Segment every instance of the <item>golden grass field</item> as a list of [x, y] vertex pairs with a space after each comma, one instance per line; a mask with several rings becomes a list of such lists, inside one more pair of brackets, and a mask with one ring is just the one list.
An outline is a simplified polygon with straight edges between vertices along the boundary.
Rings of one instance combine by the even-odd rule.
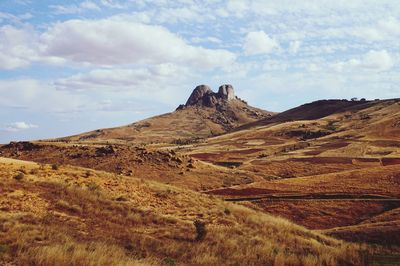
[[[29, 163], [2, 159], [0, 164], [1, 178], [0, 218], [1, 261], [21, 265], [156, 265], [174, 263], [185, 265], [221, 265], [221, 261], [228, 265], [299, 265], [340, 265], [346, 262], [357, 265], [361, 262], [361, 254], [368, 252], [366, 245], [350, 244], [309, 230], [285, 220], [239, 205], [225, 202], [212, 196], [137, 178], [69, 166], [62, 166], [55, 170], [49, 165]], [[196, 233], [193, 223], [197, 219], [205, 222], [207, 230], [204, 240], [195, 241]], [[18, 179], [21, 172], [23, 177]]]

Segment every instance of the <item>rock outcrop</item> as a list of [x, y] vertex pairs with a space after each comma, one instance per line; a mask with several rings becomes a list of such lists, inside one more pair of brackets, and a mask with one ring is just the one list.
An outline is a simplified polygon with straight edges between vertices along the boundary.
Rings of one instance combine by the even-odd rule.
[[214, 94], [209, 86], [205, 85], [198, 85], [193, 91], [187, 101], [185, 105], [188, 106], [196, 105], [197, 104], [202, 102], [204, 100], [202, 99], [208, 98], [213, 94]]
[[200, 85], [195, 88], [190, 96], [187, 101], [185, 105], [180, 105], [177, 110], [183, 109], [190, 106], [209, 107], [212, 108], [222, 104], [226, 102], [238, 99], [235, 95], [234, 90], [232, 85], [228, 84], [225, 84], [220, 86], [217, 93], [213, 92], [209, 86], [205, 85]]
[[223, 99], [230, 100], [232, 100], [236, 98], [234, 92], [233, 86], [229, 84], [224, 84], [219, 87], [218, 96]]

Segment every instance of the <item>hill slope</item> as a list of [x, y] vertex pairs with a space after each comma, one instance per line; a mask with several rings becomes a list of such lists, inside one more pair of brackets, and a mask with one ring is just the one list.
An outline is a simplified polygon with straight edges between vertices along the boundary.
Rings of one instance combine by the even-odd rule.
[[396, 101], [396, 98], [391, 100], [361, 101], [335, 100], [321, 100], [305, 104], [288, 110], [278, 114], [272, 117], [268, 117], [242, 126], [237, 128], [236, 130], [246, 129], [253, 127], [262, 126], [275, 123], [280, 123], [293, 121], [308, 120], [314, 120], [322, 118], [330, 115], [347, 112], [356, 112], [376, 105], [388, 103], [392, 101]]
[[[74, 167], [64, 166], [58, 169], [53, 169], [48, 165], [38, 165], [30, 163], [0, 159], [1, 184], [0, 189], [0, 240], [0, 263], [4, 264], [8, 263], [22, 265], [201, 265], [234, 265], [238, 263], [248, 265], [360, 265], [362, 260], [359, 247], [308, 230], [282, 219], [273, 217], [238, 205], [230, 204], [209, 196], [153, 182], [147, 182], [133, 177], [117, 176], [107, 173]], [[205, 225], [205, 231], [194, 226], [196, 219]]]
[[200, 85], [195, 88], [185, 105], [180, 105], [176, 111], [147, 119], [125, 126], [114, 128], [102, 129], [70, 137], [59, 139], [66, 141], [95, 142], [125, 142], [127, 141], [137, 143], [170, 143], [172, 142], [183, 143], [224, 133], [238, 126], [258, 120], [272, 115], [273, 113], [249, 106], [248, 104], [235, 96], [231, 85], [225, 85], [221, 86], [218, 93], [213, 93], [207, 85]]
[[[199, 191], [229, 200], [237, 201], [259, 211], [281, 216], [311, 229], [316, 229], [345, 240], [375, 243], [383, 245], [400, 246], [398, 235], [400, 231], [398, 213], [400, 209], [399, 171], [400, 163], [400, 99], [370, 102], [322, 101], [305, 105], [266, 120], [282, 120], [247, 128], [207, 139], [194, 145], [158, 144], [141, 147], [125, 143], [109, 145], [85, 143], [12, 143], [1, 148], [2, 156], [47, 163], [66, 164], [87, 167], [119, 174], [138, 176], [143, 179], [153, 180]], [[196, 97], [202, 101], [190, 101], [179, 109], [183, 111], [214, 102], [215, 93], [206, 93]]]
[[400, 232], [398, 215], [385, 215], [385, 223], [376, 223], [373, 217], [390, 212], [397, 213], [400, 209], [400, 188], [399, 184], [400, 154], [400, 99], [366, 102], [322, 101], [305, 105], [263, 120], [231, 133], [208, 139], [206, 143], [185, 147], [181, 152], [204, 162], [219, 166], [223, 166], [236, 172], [244, 172], [253, 177], [254, 182], [208, 192], [232, 200], [250, 203], [254, 208], [285, 217], [312, 229], [324, 229], [328, 233], [348, 240], [371, 242], [386, 245], [400, 246], [400, 240], [397, 236]]

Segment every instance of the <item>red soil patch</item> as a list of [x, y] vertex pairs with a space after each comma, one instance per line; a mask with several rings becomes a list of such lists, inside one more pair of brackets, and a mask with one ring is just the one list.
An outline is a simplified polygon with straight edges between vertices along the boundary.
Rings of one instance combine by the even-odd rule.
[[383, 158], [381, 159], [382, 161], [383, 166], [393, 165], [400, 164], [400, 158]]
[[205, 161], [209, 161], [217, 159], [221, 157], [221, 154], [211, 153], [197, 153], [195, 154], [191, 154], [190, 156], [196, 159], [197, 159]]
[[376, 141], [372, 141], [371, 144], [375, 146], [382, 147], [399, 147], [400, 149], [400, 141], [384, 140], [378, 140]]
[[358, 201], [356, 202], [348, 201], [293, 201], [289, 202], [269, 201], [260, 200], [252, 203], [266, 212], [286, 218], [310, 229], [326, 229], [336, 227], [354, 225], [391, 209], [399, 207], [399, 203], [385, 202], [376, 202]]
[[238, 150], [234, 152], [229, 152], [232, 153], [246, 155], [256, 153], [264, 150], [262, 149], [248, 149], [244, 150]]
[[313, 151], [308, 151], [304, 152], [304, 155], [307, 155], [312, 156], [322, 154], [320, 153], [324, 152], [324, 150], [311, 150]]
[[331, 143], [327, 143], [320, 145], [320, 148], [329, 150], [330, 149], [337, 149], [345, 147], [349, 145], [351, 143], [343, 142], [329, 142]]
[[313, 157], [309, 158], [293, 158], [287, 161], [289, 161], [308, 162], [316, 164], [352, 164], [352, 160], [355, 158], [341, 157]]
[[276, 190], [259, 188], [250, 188], [238, 189], [226, 188], [224, 189], [220, 189], [209, 191], [206, 193], [208, 194], [226, 196], [251, 196], [264, 194], [268, 194], [280, 192], [281, 191]]
[[[246, 149], [244, 150], [239, 150], [231, 151], [216, 153], [201, 153], [191, 154], [190, 156], [196, 159], [207, 161], [216, 161], [226, 157], [227, 158], [237, 158], [233, 156], [238, 155], [247, 155], [263, 151], [263, 149]], [[239, 158], [241, 160], [244, 158]]]

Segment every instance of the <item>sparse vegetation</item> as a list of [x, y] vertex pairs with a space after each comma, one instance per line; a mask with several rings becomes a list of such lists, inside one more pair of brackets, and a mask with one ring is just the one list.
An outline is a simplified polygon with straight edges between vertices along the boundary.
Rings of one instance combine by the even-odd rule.
[[0, 244], [0, 257], [5, 254], [9, 252], [10, 248], [8, 245], [4, 244]]
[[59, 170], [59, 165], [57, 164], [52, 164], [51, 166], [52, 170], [56, 170], [55, 171]]
[[[229, 265], [239, 262], [245, 265], [271, 265], [277, 260], [299, 264], [307, 260], [322, 264], [340, 264], [344, 261], [355, 262], [350, 264], [356, 265], [359, 259], [358, 248], [310, 231], [286, 221], [241, 206], [224, 203], [215, 198], [210, 198], [188, 190], [176, 189], [157, 183], [151, 183], [130, 177], [114, 180], [113, 174], [96, 172], [96, 183], [88, 183], [84, 176], [85, 170], [79, 170], [66, 166], [61, 173], [55, 174], [48, 170], [40, 171], [35, 182], [24, 182], [23, 189], [27, 191], [41, 191], [29, 201], [22, 201], [22, 204], [33, 204], [35, 211], [28, 215], [24, 214], [12, 216], [0, 214], [0, 224], [6, 225], [0, 232], [0, 239], [14, 246], [4, 258], [9, 261], [16, 259], [24, 265], [87, 265], [89, 261], [99, 265], [133, 265], [142, 263], [144, 265], [160, 265], [165, 258], [173, 258], [175, 265], [221, 265], [222, 262]], [[159, 191], [163, 191], [175, 197], [167, 197], [160, 200], [154, 195]], [[199, 213], [203, 214], [192, 224], [188, 222], [194, 214], [199, 217]], [[18, 171], [15, 166], [13, 171], [0, 165], [1, 170], [7, 169], [10, 175]], [[99, 189], [103, 193], [93, 193], [84, 187]], [[114, 201], [123, 194], [130, 201]], [[76, 177], [70, 181], [70, 172], [76, 173]], [[111, 179], [116, 181], [111, 187], [107, 185]], [[307, 254], [304, 253], [304, 247], [308, 248]], [[225, 214], [221, 216], [221, 207]]]
[[69, 211], [73, 213], [81, 213], [83, 211], [81, 207], [75, 204], [70, 204], [67, 202], [63, 200], [58, 200], [60, 201], [56, 202], [55, 206], [60, 209]]
[[196, 231], [196, 236], [195, 240], [198, 241], [202, 241], [205, 237], [207, 233], [206, 226], [205, 222], [199, 220], [195, 220], [193, 224], [194, 224]]
[[54, 265], [65, 266], [96, 265], [103, 266], [116, 265], [132, 266], [139, 265], [150, 265], [150, 263], [142, 262], [127, 255], [123, 249], [108, 243], [89, 243], [81, 244], [71, 240], [66, 240], [64, 243], [32, 248], [22, 253], [20, 260], [27, 265], [34, 265], [41, 266]]
[[87, 184], [87, 189], [92, 192], [98, 192], [100, 190], [100, 186], [94, 182], [89, 182], [91, 183]]
[[172, 258], [168, 258], [170, 257], [163, 259], [162, 261], [162, 265], [165, 266], [175, 266], [176, 264], [175, 260]]
[[[13, 265], [257, 265], [362, 265], [362, 255], [377, 252], [397, 252], [399, 224], [397, 202], [389, 199], [398, 197], [397, 181], [400, 169], [398, 103], [385, 107], [383, 103], [339, 101], [347, 108], [322, 119], [314, 118], [315, 110], [302, 117], [288, 115], [283, 123], [277, 119], [273, 123], [237, 131], [178, 149], [174, 146], [154, 140], [154, 144], [146, 146], [125, 145], [124, 139], [106, 141], [93, 144], [75, 145], [55, 141], [45, 144], [14, 143], [0, 148], [4, 156], [50, 163], [38, 168], [36, 164], [0, 158], [0, 264]], [[329, 236], [349, 241], [366, 241], [376, 246], [353, 244]], [[385, 201], [380, 202], [359, 200], [367, 196]], [[313, 230], [309, 230], [272, 214], [292, 220]], [[16, 182], [18, 174], [24, 174], [23, 182]], [[167, 185], [148, 180], [164, 181]], [[337, 101], [326, 101], [336, 106]], [[106, 143], [111, 147], [99, 148]], [[369, 104], [379, 105], [368, 109]], [[238, 202], [230, 203], [220, 198]], [[330, 109], [320, 111], [330, 113]], [[354, 202], [346, 197], [354, 197]]]
[[231, 214], [231, 212], [229, 208], [225, 208], [224, 210], [224, 214], [229, 215]]
[[14, 180], [15, 179], [19, 181], [23, 179], [24, 179], [25, 175], [24, 173], [20, 172], [18, 173], [14, 176]]
[[92, 175], [91, 171], [87, 170], [85, 173], [84, 177], [87, 178], [88, 178]]
[[30, 174], [33, 175], [37, 175], [39, 173], [39, 169], [38, 168], [34, 168], [30, 170]]

